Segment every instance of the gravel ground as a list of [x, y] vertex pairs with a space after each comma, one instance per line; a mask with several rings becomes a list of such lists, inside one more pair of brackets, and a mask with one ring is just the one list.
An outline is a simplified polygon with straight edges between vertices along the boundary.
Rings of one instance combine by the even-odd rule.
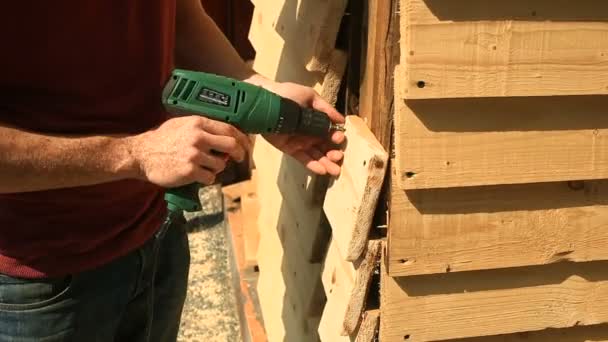
[[227, 220], [225, 220], [223, 210], [223, 198], [220, 186], [206, 187], [201, 192], [203, 211], [185, 216], [188, 220], [191, 256], [191, 266], [189, 280], [189, 288], [181, 324], [180, 334], [178, 341], [183, 342], [241, 342], [241, 336], [235, 300], [228, 241], [226, 235]]

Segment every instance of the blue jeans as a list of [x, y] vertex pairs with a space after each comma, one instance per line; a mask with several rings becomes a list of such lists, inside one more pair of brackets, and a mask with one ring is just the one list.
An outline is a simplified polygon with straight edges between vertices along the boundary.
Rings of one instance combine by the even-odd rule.
[[153, 341], [176, 341], [183, 305], [186, 297], [190, 257], [188, 239], [183, 219], [178, 222], [162, 228], [142, 247], [100, 268], [58, 279], [26, 280], [0, 275], [0, 341], [14, 342], [115, 341], [144, 342]]

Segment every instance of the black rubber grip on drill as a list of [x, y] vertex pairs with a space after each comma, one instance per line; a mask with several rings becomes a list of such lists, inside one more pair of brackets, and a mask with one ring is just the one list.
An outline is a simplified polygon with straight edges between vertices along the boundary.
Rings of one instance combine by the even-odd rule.
[[331, 126], [331, 122], [329, 118], [326, 114], [310, 108], [302, 108], [300, 105], [289, 99], [283, 98], [281, 100], [281, 113], [277, 129], [277, 133], [293, 134], [293, 133], [311, 136], [319, 136], [323, 137], [328, 135]]

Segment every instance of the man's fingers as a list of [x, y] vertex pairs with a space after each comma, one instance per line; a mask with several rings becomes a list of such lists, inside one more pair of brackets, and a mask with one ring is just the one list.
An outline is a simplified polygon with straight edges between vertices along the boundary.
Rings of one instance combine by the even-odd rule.
[[344, 123], [345, 121], [344, 116], [339, 113], [334, 107], [327, 102], [320, 96], [316, 95], [314, 98], [312, 105], [315, 110], [321, 111], [327, 114], [334, 123]]
[[293, 157], [304, 165], [310, 170], [316, 174], [321, 175], [325, 175], [327, 172], [326, 168], [322, 164], [307, 153], [303, 151], [300, 151], [293, 154]]
[[215, 151], [225, 153], [229, 155], [233, 159], [241, 163], [244, 159], [246, 154], [246, 149], [236, 138], [228, 136], [207, 134], [205, 138], [205, 144]]
[[335, 176], [339, 176], [341, 169], [339, 165], [332, 161], [319, 150], [313, 147], [308, 150], [308, 155], [312, 156], [316, 160], [321, 164], [330, 175]]
[[243, 148], [247, 151], [251, 151], [251, 141], [248, 136], [233, 126], [229, 124], [220, 121], [214, 120], [205, 120], [202, 128], [206, 131], [214, 135], [227, 136], [235, 138]]
[[341, 151], [337, 150], [331, 150], [326, 153], [327, 158], [329, 158], [329, 160], [335, 163], [341, 162], [345, 154]]
[[194, 159], [195, 164], [208, 169], [215, 174], [221, 172], [225, 169], [226, 165], [226, 161], [224, 157], [211, 154], [212, 153], [200, 153], [195, 160]]
[[331, 141], [334, 143], [338, 145], [342, 144], [345, 140], [345, 137], [344, 132], [338, 131], [336, 131], [332, 133], [331, 137]]
[[201, 183], [206, 185], [210, 185], [214, 183], [216, 177], [214, 173], [201, 167], [194, 167], [192, 174], [193, 177], [196, 182]]

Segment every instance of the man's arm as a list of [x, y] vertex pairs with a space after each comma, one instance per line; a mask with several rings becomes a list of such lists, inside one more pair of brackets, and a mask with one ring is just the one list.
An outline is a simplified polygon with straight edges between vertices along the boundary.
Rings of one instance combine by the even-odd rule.
[[[344, 119], [340, 113], [323, 99], [311, 88], [291, 83], [280, 83], [269, 80], [259, 75], [249, 68], [212, 19], [208, 16], [199, 0], [177, 0], [176, 43], [176, 64], [182, 68], [207, 72], [223, 75], [261, 86], [282, 96], [289, 98], [303, 106], [308, 106], [324, 112], [335, 122], [342, 123]], [[338, 175], [340, 171], [338, 163], [343, 157], [342, 152], [333, 148], [331, 143], [340, 144], [344, 139], [344, 135], [340, 132], [335, 132], [332, 136], [330, 141], [301, 136], [265, 135], [266, 139], [279, 149], [291, 155], [317, 174], [327, 174]]]
[[0, 124], [0, 193], [13, 193], [91, 185], [123, 179], [138, 179], [151, 182], [161, 186], [173, 187], [195, 182], [209, 184], [213, 182], [216, 174], [225, 169], [225, 161], [210, 151], [214, 150], [227, 153], [236, 160], [242, 160], [249, 146], [248, 138], [230, 125], [198, 117], [183, 117], [169, 120], [157, 128], [139, 135], [115, 137], [111, 136], [62, 136], [38, 134]]

